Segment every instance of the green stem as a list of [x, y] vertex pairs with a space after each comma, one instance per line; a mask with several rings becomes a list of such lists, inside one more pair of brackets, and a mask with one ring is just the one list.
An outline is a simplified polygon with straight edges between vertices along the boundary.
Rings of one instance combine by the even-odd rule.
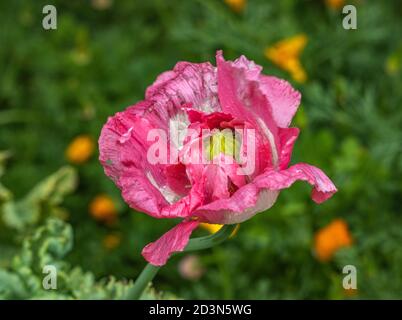
[[[209, 248], [221, 243], [227, 239], [232, 234], [236, 227], [236, 225], [224, 225], [219, 231], [214, 234], [207, 236], [190, 239], [188, 244], [182, 252], [186, 252], [200, 250]], [[129, 289], [125, 298], [128, 300], [138, 300], [141, 296], [143, 292], [146, 288], [148, 284], [156, 275], [160, 268], [160, 267], [148, 263], [134, 283], [133, 287]]]
[[148, 284], [154, 277], [157, 273], [159, 271], [160, 267], [152, 265], [153, 264], [148, 263], [139, 276], [136, 280], [133, 286], [129, 289], [125, 298], [125, 299], [130, 300], [138, 300], [141, 296], [143, 292], [146, 288]]

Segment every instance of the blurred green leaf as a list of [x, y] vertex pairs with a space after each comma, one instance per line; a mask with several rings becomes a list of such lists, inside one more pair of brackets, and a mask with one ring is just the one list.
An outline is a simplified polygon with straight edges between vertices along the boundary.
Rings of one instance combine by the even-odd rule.
[[5, 224], [9, 227], [17, 229], [22, 229], [30, 225], [33, 225], [38, 222], [42, 214], [46, 212], [50, 214], [59, 212], [58, 207], [61, 203], [64, 197], [75, 189], [77, 182], [77, 176], [75, 170], [70, 167], [64, 167], [45, 179], [34, 187], [23, 199], [16, 201], [11, 200], [8, 194], [8, 201], [3, 204], [2, 209], [2, 217]]

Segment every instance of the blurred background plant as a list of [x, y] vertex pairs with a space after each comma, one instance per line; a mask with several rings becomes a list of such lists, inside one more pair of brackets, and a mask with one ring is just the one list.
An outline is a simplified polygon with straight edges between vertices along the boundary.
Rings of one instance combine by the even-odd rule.
[[[172, 292], [180, 298], [249, 298], [262, 299], [285, 298], [402, 298], [402, 218], [400, 206], [402, 190], [402, 108], [401, 78], [402, 44], [400, 35], [402, 16], [399, 0], [375, 1], [349, 1], [357, 7], [358, 30], [342, 29], [342, 6], [346, 1], [304, 0], [268, 1], [264, 0], [134, 1], [93, 0], [89, 1], [52, 1], [58, 12], [58, 30], [46, 31], [42, 28], [42, 9], [46, 1], [17, 0], [0, 2], [0, 69], [0, 242], [0, 298], [120, 298], [145, 264], [140, 254], [141, 248], [173, 225], [171, 221], [158, 221], [127, 208], [114, 184], [104, 175], [97, 158], [96, 140], [107, 117], [142, 99], [146, 88], [159, 73], [172, 68], [178, 60], [214, 62], [215, 51], [223, 48], [226, 58], [233, 59], [242, 54], [264, 66], [264, 72], [287, 79], [302, 92], [302, 104], [292, 124], [302, 129], [293, 157], [293, 162], [307, 162], [320, 166], [333, 180], [340, 190], [330, 201], [318, 206], [309, 199], [309, 187], [301, 183], [283, 192], [273, 208], [244, 223], [233, 238], [221, 246], [189, 256], [177, 255], [158, 274], [153, 288], [147, 291], [145, 298], [162, 298], [157, 292]], [[43, 264], [55, 264], [59, 270], [59, 289], [48, 292], [41, 287]], [[349, 293], [342, 288], [342, 267], [347, 264], [355, 265], [358, 271], [357, 290]], [[197, 229], [198, 235], [214, 232], [218, 226]]]

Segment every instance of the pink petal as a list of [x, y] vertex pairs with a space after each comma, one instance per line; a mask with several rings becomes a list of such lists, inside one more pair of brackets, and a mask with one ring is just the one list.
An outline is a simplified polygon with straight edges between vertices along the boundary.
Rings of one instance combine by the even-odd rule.
[[187, 176], [186, 171], [186, 167], [181, 163], [177, 163], [179, 164], [175, 164], [167, 165], [165, 168], [165, 173], [168, 185], [173, 191], [180, 195], [184, 195], [188, 194], [190, 185], [190, 182]]
[[220, 199], [225, 199], [230, 197], [231, 193], [230, 188], [230, 183], [237, 187], [240, 187], [246, 184], [246, 180], [245, 175], [240, 174], [236, 171], [241, 170], [239, 165], [229, 156], [228, 156], [221, 153], [213, 159], [213, 163], [206, 165], [203, 170], [202, 174], [205, 181], [205, 189], [206, 199], [204, 199], [206, 203]]
[[230, 156], [220, 153], [220, 154], [216, 156], [213, 160], [214, 165], [220, 167], [224, 173], [224, 174], [228, 176], [233, 184], [238, 187], [243, 187], [246, 183], [246, 176], [242, 171], [242, 169], [238, 163]]
[[258, 128], [264, 133], [265, 140], [269, 143], [271, 150], [272, 161], [276, 167], [278, 164], [278, 153], [279, 147], [278, 130], [277, 125], [273, 119], [271, 107], [267, 98], [260, 89], [257, 75], [262, 69], [244, 57], [240, 61], [232, 62], [223, 60], [222, 51], [218, 51], [216, 56], [218, 71], [218, 94], [221, 105], [222, 111], [230, 114], [236, 118], [244, 120], [253, 125], [253, 127]]
[[306, 181], [312, 185], [313, 185], [312, 198], [316, 203], [322, 203], [331, 197], [337, 190], [335, 186], [332, 182], [319, 168], [303, 163], [299, 163], [285, 170], [277, 171], [268, 171], [256, 178], [253, 183], [260, 188], [266, 188], [270, 190], [281, 190], [289, 187], [298, 180]]
[[280, 148], [281, 148], [279, 156], [279, 169], [283, 170], [287, 168], [290, 162], [293, 148], [295, 142], [299, 134], [300, 129], [296, 128], [279, 128], [279, 130]]
[[213, 201], [219, 199], [226, 198], [230, 198], [230, 193], [228, 188], [229, 184], [229, 180], [227, 175], [224, 171], [220, 166], [213, 164], [205, 166], [203, 175], [205, 176], [205, 192], [207, 196], [207, 202]]
[[221, 199], [199, 207], [195, 211], [193, 215], [199, 217], [200, 221], [217, 224], [233, 224], [240, 223], [251, 218], [256, 214], [264, 211], [270, 208], [274, 204], [279, 193], [278, 191], [263, 190], [256, 187], [252, 182], [238, 189], [229, 199]]
[[121, 190], [123, 198], [130, 207], [138, 211], [146, 213], [156, 218], [162, 218], [163, 216], [161, 212], [162, 208], [169, 207], [169, 203], [167, 201], [162, 195], [159, 190], [152, 185], [142, 170], [133, 167], [130, 169], [126, 169], [119, 179], [117, 184]]
[[257, 213], [262, 212], [270, 208], [275, 202], [280, 190], [290, 187], [295, 181], [300, 180], [306, 181], [314, 186], [312, 193], [312, 199], [317, 203], [322, 203], [331, 197], [337, 190], [329, 178], [319, 169], [313, 166], [307, 164], [299, 163], [285, 170], [277, 171], [273, 170], [269, 170], [259, 176], [250, 183], [240, 188], [229, 199], [220, 199], [197, 208], [194, 213], [200, 220], [211, 223], [228, 224], [240, 223], [250, 218]]
[[182, 222], [166, 233], [160, 238], [144, 247], [142, 251], [142, 255], [147, 261], [153, 265], [157, 266], [161, 266], [165, 264], [173, 252], [179, 252], [184, 250], [194, 229], [196, 229], [199, 224], [199, 222], [195, 220], [190, 220], [188, 221], [184, 221]]
[[246, 77], [251, 80], [258, 80], [258, 79], [263, 68], [255, 63], [254, 61], [249, 60], [243, 55], [242, 55], [231, 64], [236, 68], [240, 68], [243, 69], [246, 73]]
[[289, 126], [294, 115], [295, 114], [300, 103], [301, 95], [298, 91], [294, 89], [287, 81], [271, 76], [260, 75], [261, 89], [268, 99], [270, 103], [272, 109], [272, 113], [275, 120], [278, 126], [284, 128]]
[[174, 108], [180, 108], [184, 105], [192, 106], [194, 109], [205, 111], [220, 111], [217, 94], [217, 87], [216, 68], [208, 62], [199, 64], [187, 62], [178, 62], [173, 70], [161, 74], [154, 83], [154, 84], [147, 88], [146, 93], [146, 99], [154, 102], [159, 113], [166, 113], [165, 119], [169, 119], [172, 114], [167, 106], [171, 106]]
[[168, 204], [166, 200], [162, 195], [151, 183], [146, 175], [147, 171], [159, 183], [163, 183], [164, 178], [158, 167], [150, 165], [146, 159], [147, 149], [146, 133], [152, 128], [151, 124], [145, 119], [137, 116], [135, 107], [131, 107], [122, 112], [118, 113], [113, 117], [109, 118], [103, 128], [99, 139], [100, 161], [104, 167], [106, 175], [110, 177], [122, 191], [123, 195], [134, 208], [151, 214], [156, 215], [160, 207]]
[[188, 117], [190, 122], [194, 123], [197, 122], [201, 123], [205, 123], [205, 128], [213, 129], [217, 128], [220, 129], [221, 127], [221, 123], [225, 123], [230, 121], [234, 119], [233, 118], [230, 114], [227, 114], [219, 112], [215, 112], [207, 114], [197, 110], [193, 109], [188, 109], [190, 110], [187, 110]]
[[194, 184], [191, 189], [188, 195], [173, 203], [169, 205], [162, 208], [159, 213], [158, 218], [165, 218], [186, 217], [190, 216], [194, 210], [204, 202], [205, 195], [204, 192], [205, 179], [201, 179]]
[[104, 167], [106, 175], [110, 177], [122, 191], [122, 195], [125, 200], [132, 208], [158, 218], [188, 217], [193, 209], [202, 203], [202, 194], [200, 187], [193, 188], [183, 199], [170, 188], [164, 169], [167, 165], [157, 164], [150, 164], [147, 158], [147, 150], [151, 142], [147, 142], [147, 134], [150, 129], [155, 128], [146, 116], [140, 117], [137, 112], [145, 102], [141, 102], [137, 110], [137, 105], [128, 108], [123, 112], [118, 113], [113, 117], [109, 118], [102, 130], [99, 141], [100, 161]]

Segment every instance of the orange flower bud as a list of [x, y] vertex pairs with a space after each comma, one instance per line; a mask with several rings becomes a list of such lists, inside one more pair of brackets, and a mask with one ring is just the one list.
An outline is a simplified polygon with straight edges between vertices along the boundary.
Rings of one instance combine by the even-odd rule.
[[338, 10], [342, 7], [343, 7], [343, 6], [345, 2], [344, 0], [325, 0], [327, 6], [331, 8], [331, 9]]
[[109, 234], [103, 238], [103, 244], [104, 248], [109, 249], [107, 250], [112, 250], [119, 246], [120, 242], [121, 244], [121, 239], [120, 235], [114, 234]]
[[92, 217], [97, 220], [102, 222], [111, 223], [115, 221], [117, 217], [117, 211], [114, 203], [112, 199], [107, 195], [97, 195], [92, 201], [89, 206], [89, 211]]
[[94, 143], [91, 137], [87, 135], [79, 135], [70, 143], [66, 150], [66, 157], [71, 163], [80, 164], [84, 163], [90, 158], [93, 153], [94, 149]]
[[346, 223], [343, 219], [336, 219], [328, 225], [317, 232], [315, 236], [315, 251], [319, 260], [324, 261], [329, 261], [337, 251], [341, 248], [350, 246], [353, 242]]
[[344, 289], [343, 292], [345, 296], [349, 297], [353, 297], [358, 295], [358, 289]]
[[290, 38], [288, 38], [278, 42], [272, 46], [266, 48], [264, 52], [266, 58], [270, 60], [279, 67], [284, 70], [290, 73], [290, 74], [295, 81], [302, 83], [307, 80], [307, 75], [300, 62], [299, 56], [303, 50], [307, 43], [307, 36], [303, 34], [299, 34]]
[[224, 0], [225, 3], [234, 11], [238, 13], [241, 13], [244, 9], [246, 5], [246, 0]]

